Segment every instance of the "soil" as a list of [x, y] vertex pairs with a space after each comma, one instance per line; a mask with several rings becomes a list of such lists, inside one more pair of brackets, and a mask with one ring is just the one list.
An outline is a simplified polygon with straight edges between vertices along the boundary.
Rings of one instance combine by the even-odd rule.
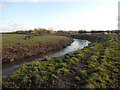
[[58, 50], [64, 48], [69, 45], [73, 42], [73, 39], [65, 39], [63, 40], [57, 41], [52, 44], [46, 44], [48, 43], [33, 45], [19, 46], [13, 47], [9, 47], [2, 49], [2, 63], [6, 63], [11, 62], [22, 59], [28, 57], [38, 55], [44, 54], [52, 51]]
[[89, 55], [87, 55], [85, 59], [79, 61], [79, 63], [72, 67], [74, 69], [70, 69], [70, 71], [67, 75], [63, 76], [60, 76], [59, 79], [57, 79], [53, 85], [50, 85], [46, 87], [59, 88], [78, 88], [78, 86], [81, 87], [83, 86], [78, 82], [75, 80], [75, 78], [77, 74], [77, 72], [75, 71], [84, 70], [86, 66], [85, 66], [88, 59], [92, 54], [91, 52]]

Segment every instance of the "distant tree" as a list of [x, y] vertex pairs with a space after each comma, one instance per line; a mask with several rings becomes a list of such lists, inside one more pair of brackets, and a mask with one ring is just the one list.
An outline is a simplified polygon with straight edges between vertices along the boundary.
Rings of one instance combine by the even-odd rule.
[[106, 34], [110, 34], [110, 30], [105, 31], [108, 33]]
[[86, 33], [86, 31], [80, 30], [79, 29], [78, 33]]

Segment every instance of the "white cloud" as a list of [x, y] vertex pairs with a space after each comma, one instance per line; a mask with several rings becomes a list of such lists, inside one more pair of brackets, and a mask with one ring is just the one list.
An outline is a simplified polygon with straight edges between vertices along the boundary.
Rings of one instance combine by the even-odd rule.
[[12, 28], [6, 25], [1, 25], [0, 28], [0, 32], [9, 32], [13, 29]]
[[58, 18], [61, 20], [65, 19], [64, 18], [64, 14], [59, 14]]
[[0, 8], [6, 8], [6, 5], [0, 2]]
[[31, 2], [38, 2], [40, 0], [31, 0]]
[[70, 30], [75, 29], [73, 30], [77, 29], [76, 30], [84, 29], [84, 28], [88, 30], [102, 30], [113, 29], [117, 29], [117, 19], [118, 11], [117, 7], [104, 7], [100, 8], [97, 8], [93, 10], [86, 13], [80, 14], [81, 15], [76, 14], [66, 15], [62, 14], [58, 15], [58, 19], [50, 22], [48, 23], [51, 23], [53, 28], [59, 30], [59, 29], [66, 30]]
[[[57, 20], [54, 20], [50, 22], [48, 22], [44, 25], [39, 26], [37, 25], [31, 25], [23, 24], [18, 22], [16, 23], [12, 23], [8, 25], [0, 25], [0, 31], [14, 31], [18, 30], [22, 29], [20, 30], [25, 30], [37, 28], [41, 27], [42, 28], [46, 28], [46, 29], [51, 27], [52, 28], [55, 30], [77, 30], [84, 29], [85, 26], [85, 29], [89, 30], [93, 30], [98, 29], [98, 30], [105, 29], [117, 29], [117, 22], [116, 18], [117, 20], [118, 11], [117, 6], [110, 6], [112, 7], [107, 7], [97, 8], [93, 10], [79, 15], [77, 14], [73, 14], [65, 15], [64, 13], [60, 13]], [[28, 0], [26, 1], [36, 2], [40, 0], [38, 0]], [[14, 2], [20, 1], [22, 0], [8, 0]], [[0, 7], [4, 7], [4, 5], [0, 3], [1, 6]], [[0, 16], [0, 20], [1, 20], [4, 18]], [[91, 0], [88, 2], [92, 1], [96, 1], [94, 0]], [[80, 0], [81, 2], [84, 0]], [[86, 2], [89, 0], [85, 0]]]
[[5, 19], [4, 18], [4, 17], [0, 16], [0, 21]]
[[11, 32], [21, 30], [32, 30], [36, 28], [43, 28], [47, 26], [42, 25], [44, 26], [35, 25], [31, 25], [25, 24], [18, 22], [12, 23], [14, 22], [10, 23], [6, 25], [2, 24], [4, 25], [0, 25], [0, 32]]
[[22, 24], [18, 22], [17, 23], [13, 23], [9, 25], [0, 25], [0, 32], [9, 32], [14, 31], [26, 29], [24, 28], [26, 27]]
[[19, 22], [15, 23], [15, 21], [13, 24], [13, 22], [7, 25], [0, 25], [0, 30], [5, 31], [10, 31], [23, 30], [27, 30], [37, 28], [44, 28], [48, 29], [49, 28], [53, 28], [53, 30], [80, 30], [85, 28], [87, 30], [108, 30], [117, 29], [117, 21], [118, 23], [117, 19], [118, 11], [117, 7], [103, 7], [101, 8], [97, 8], [93, 10], [79, 15], [80, 14], [70, 14], [66, 15], [63, 13], [61, 13], [59, 14], [57, 19], [46, 23], [45, 25], [31, 25], [23, 24]]

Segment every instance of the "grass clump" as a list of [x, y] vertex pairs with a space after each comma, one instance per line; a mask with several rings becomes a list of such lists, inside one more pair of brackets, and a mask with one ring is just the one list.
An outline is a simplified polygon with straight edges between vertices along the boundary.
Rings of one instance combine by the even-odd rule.
[[80, 79], [77, 75], [75, 78], [76, 81], [80, 81]]

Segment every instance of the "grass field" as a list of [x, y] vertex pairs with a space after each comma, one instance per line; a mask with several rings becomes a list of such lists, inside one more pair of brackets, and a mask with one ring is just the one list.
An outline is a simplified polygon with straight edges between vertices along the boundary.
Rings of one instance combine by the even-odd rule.
[[62, 36], [47, 35], [42, 35], [44, 36], [40, 35], [42, 36], [32, 36], [29, 38], [25, 40], [24, 37], [28, 35], [22, 34], [2, 34], [2, 47], [4, 48], [10, 46], [14, 47], [17, 46], [22, 46], [34, 44], [32, 45], [36, 44], [45, 43], [52, 43], [56, 41], [62, 40], [63, 39], [67, 37]]
[[120, 71], [119, 73], [120, 67], [120, 54], [119, 56], [120, 50], [120, 42], [117, 38], [108, 36], [109, 37], [107, 37], [103, 35], [99, 35], [95, 36], [98, 37], [100, 36], [103, 40], [96, 38], [97, 39], [96, 42], [95, 42], [90, 45], [86, 47], [82, 50], [78, 50], [74, 52], [69, 53], [65, 55], [57, 57], [54, 57], [50, 59], [47, 60], [49, 61], [36, 62], [29, 64], [25, 64], [20, 68], [13, 74], [9, 77], [4, 77], [3, 80], [3, 88], [28, 88], [28, 87], [31, 88], [37, 87], [38, 88], [70, 88], [120, 88]]
[[47, 35], [41, 35], [37, 36], [33, 35], [28, 36], [30, 35], [20, 34], [2, 34], [2, 63], [12, 62], [13, 61], [20, 60], [20, 59], [28, 57], [38, 55], [39, 53], [39, 55], [43, 54], [57, 50], [58, 50], [65, 47], [69, 45], [73, 42], [73, 39], [63, 36]]

